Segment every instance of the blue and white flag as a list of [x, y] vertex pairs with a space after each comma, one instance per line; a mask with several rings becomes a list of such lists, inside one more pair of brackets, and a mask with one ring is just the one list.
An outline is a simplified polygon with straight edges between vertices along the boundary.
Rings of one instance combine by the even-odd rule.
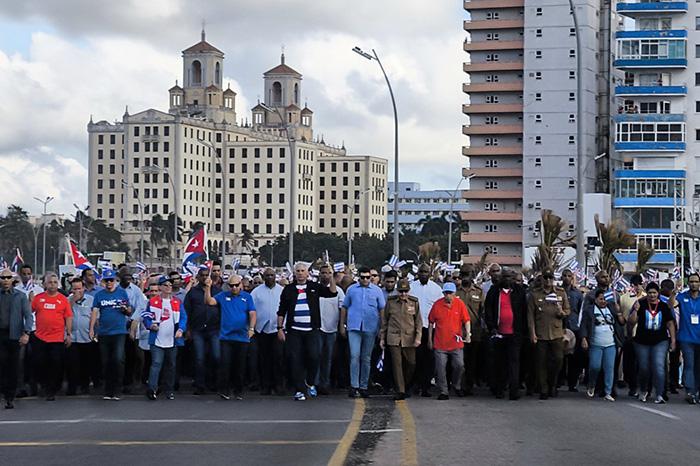
[[334, 272], [343, 272], [345, 269], [345, 265], [343, 262], [333, 263], [333, 268]]
[[680, 267], [675, 267], [672, 271], [672, 279], [675, 280], [679, 280], [681, 277], [681, 271]]
[[232, 269], [234, 270], [238, 270], [240, 267], [240, 258], [234, 258], [232, 262]]
[[388, 263], [392, 268], [395, 268], [397, 265], [399, 261], [399, 258], [396, 256], [392, 254], [392, 255], [389, 260]]
[[147, 270], [147, 266], [143, 263], [139, 261], [137, 261], [135, 265], [135, 266], [139, 271], [144, 272]]
[[650, 281], [657, 281], [658, 277], [658, 273], [656, 270], [652, 269], [648, 269], [645, 273], [645, 275], [649, 282]]

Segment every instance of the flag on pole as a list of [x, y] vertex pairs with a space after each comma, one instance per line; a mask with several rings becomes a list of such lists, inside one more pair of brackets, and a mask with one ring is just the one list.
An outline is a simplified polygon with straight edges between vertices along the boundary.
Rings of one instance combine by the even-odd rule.
[[392, 268], [395, 268], [397, 265], [399, 261], [399, 258], [396, 256], [392, 254], [392, 255], [389, 260], [388, 263]]
[[343, 272], [345, 269], [345, 265], [343, 262], [333, 263], [333, 268], [334, 272]]
[[680, 267], [677, 266], [673, 269], [672, 274], [672, 279], [675, 280], [679, 280], [681, 277], [681, 271]]
[[235, 271], [239, 269], [240, 267], [240, 258], [234, 258], [232, 262], [232, 269]]
[[16, 250], [16, 255], [12, 263], [12, 271], [16, 273], [20, 270], [19, 269], [24, 262], [19, 249], [18, 247]]
[[194, 260], [199, 257], [203, 256], [205, 259], [208, 258], [207, 243], [207, 235], [204, 227], [200, 227], [197, 231], [196, 230], [187, 242], [184, 251], [182, 266], [183, 271], [190, 271], [191, 267], [187, 264], [194, 264]]
[[9, 267], [6, 261], [3, 256], [0, 256], [0, 268], [4, 269]]
[[146, 272], [147, 270], [147, 266], [143, 263], [139, 261], [137, 261], [135, 265], [136, 268], [142, 273]]
[[658, 277], [658, 273], [656, 270], [652, 269], [648, 269], [645, 273], [645, 275], [649, 282], [650, 281], [657, 281]]
[[78, 248], [76, 243], [66, 236], [67, 241], [69, 250], [71, 253], [73, 264], [76, 270], [80, 270], [93, 269], [95, 268], [85, 257]]

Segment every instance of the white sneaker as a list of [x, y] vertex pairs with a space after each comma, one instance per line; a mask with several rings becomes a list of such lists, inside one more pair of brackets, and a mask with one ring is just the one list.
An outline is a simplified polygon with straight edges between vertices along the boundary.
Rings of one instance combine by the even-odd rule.
[[306, 401], [306, 398], [303, 392], [296, 392], [294, 396], [294, 400], [297, 401]]
[[639, 397], [639, 401], [644, 403], [645, 401], [646, 403], [648, 394], [645, 392], [641, 393], [640, 393]]
[[615, 400], [616, 399], [609, 394], [607, 394], [606, 396], [605, 394], [604, 400], [611, 402], [614, 402]]
[[586, 392], [586, 393], [589, 398], [593, 398], [595, 395], [595, 388], [588, 388]]
[[665, 401], [661, 395], [658, 395], [654, 401], [655, 404], [665, 404]]

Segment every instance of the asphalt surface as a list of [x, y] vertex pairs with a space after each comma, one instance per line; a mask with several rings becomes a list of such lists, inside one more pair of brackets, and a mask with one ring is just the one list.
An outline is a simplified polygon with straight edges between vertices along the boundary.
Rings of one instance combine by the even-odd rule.
[[368, 400], [352, 400], [340, 393], [299, 403], [288, 397], [247, 396], [243, 401], [223, 401], [214, 396], [179, 395], [176, 400], [151, 402], [140, 396], [128, 396], [118, 403], [90, 397], [60, 397], [54, 403], [32, 398], [17, 401], [15, 410], [0, 410], [0, 464], [19, 465], [143, 464], [332, 465], [485, 465], [575, 465], [582, 464], [687, 465], [700, 463], [700, 407], [686, 405], [677, 394], [666, 405], [643, 404], [623, 396], [614, 403], [586, 399], [584, 395], [564, 393], [558, 398], [542, 401], [528, 396], [514, 402], [483, 396], [445, 400], [415, 397], [397, 404], [388, 397], [373, 397]]

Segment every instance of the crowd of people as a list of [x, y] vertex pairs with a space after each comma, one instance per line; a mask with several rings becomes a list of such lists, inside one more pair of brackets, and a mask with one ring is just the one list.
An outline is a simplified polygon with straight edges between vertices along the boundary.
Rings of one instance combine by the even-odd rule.
[[336, 271], [330, 264], [321, 264], [316, 272], [300, 261], [289, 276], [267, 267], [253, 276], [223, 275], [221, 263], [215, 261], [185, 280], [178, 270], [163, 274], [133, 274], [127, 265], [104, 270], [99, 278], [91, 268], [61, 283], [57, 274], [48, 272], [36, 283], [30, 265], [23, 265], [16, 276], [10, 269], [0, 271], [0, 385], [7, 409], [12, 409], [16, 398], [41, 395], [51, 402], [65, 389], [65, 396], [100, 392], [105, 400], [119, 400], [122, 394], [143, 392], [151, 400], [174, 399], [176, 392], [189, 393], [189, 378], [194, 396], [212, 393], [225, 400], [242, 399], [247, 392], [258, 391], [262, 395], [292, 395], [298, 402], [346, 389], [352, 398], [391, 393], [397, 401], [415, 395], [443, 400], [480, 393], [513, 400], [537, 394], [542, 401], [557, 396], [560, 388], [613, 402], [625, 388], [628, 396], [661, 404], [683, 387], [687, 403], [697, 404], [700, 379], [700, 274], [687, 275], [687, 288], [670, 280], [644, 282], [642, 275], [631, 275], [628, 288], [616, 291], [607, 272], [597, 272], [594, 287], [579, 287], [574, 270], [545, 270], [527, 282], [521, 273], [492, 264], [484, 274], [468, 265], [440, 276], [428, 263], [418, 266], [415, 278], [392, 268]]

